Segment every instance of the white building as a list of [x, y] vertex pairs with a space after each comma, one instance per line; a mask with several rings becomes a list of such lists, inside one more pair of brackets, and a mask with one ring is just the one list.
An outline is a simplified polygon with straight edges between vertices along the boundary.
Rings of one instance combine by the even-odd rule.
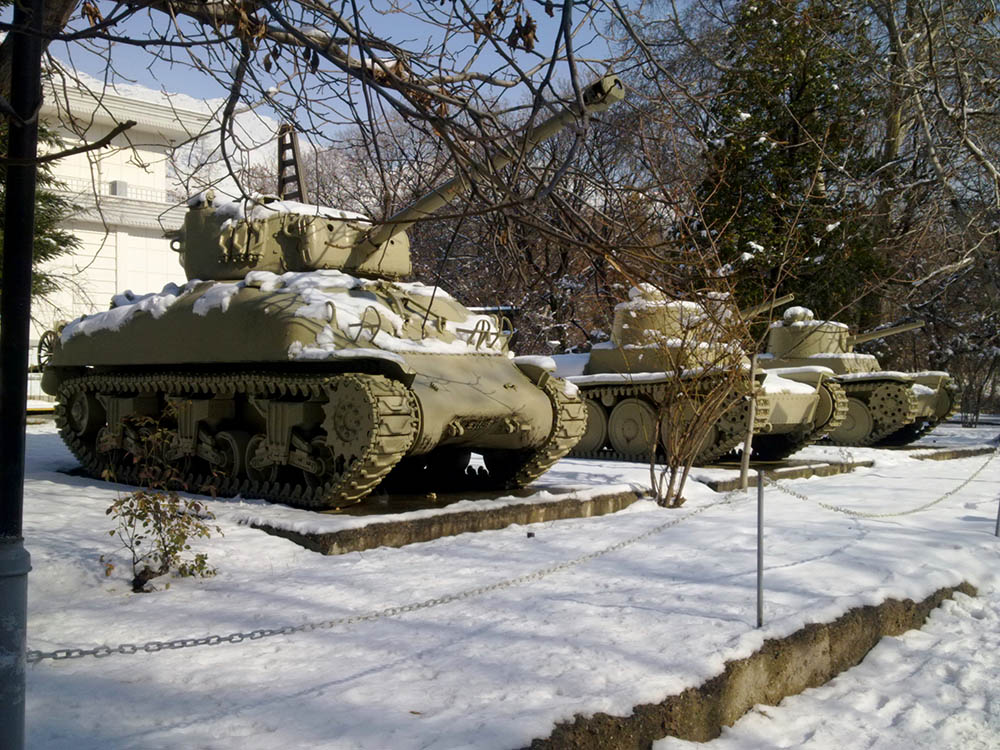
[[83, 243], [79, 251], [56, 258], [46, 266], [46, 271], [57, 275], [61, 289], [44, 300], [33, 300], [31, 334], [32, 362], [39, 337], [58, 322], [108, 308], [112, 295], [129, 289], [137, 293], [160, 291], [167, 282], [183, 282], [184, 272], [164, 233], [182, 226], [187, 198], [173, 190], [168, 168], [170, 149], [204, 131], [211, 117], [206, 113], [127, 96], [60, 88], [47, 90], [41, 112], [43, 121], [61, 136], [65, 150], [98, 141], [128, 119], [137, 124], [114, 139], [108, 148], [68, 156], [53, 163], [53, 174], [65, 186], [60, 191], [80, 208], [62, 224]]

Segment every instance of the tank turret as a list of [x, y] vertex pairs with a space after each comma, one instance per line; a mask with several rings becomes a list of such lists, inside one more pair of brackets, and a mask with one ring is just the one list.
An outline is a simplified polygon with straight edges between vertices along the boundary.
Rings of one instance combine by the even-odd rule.
[[[332, 509], [361, 500], [390, 473], [411, 491], [453, 489], [472, 483], [481, 488], [515, 488], [533, 481], [570, 450], [585, 430], [586, 411], [574, 387], [551, 376], [551, 361], [516, 357], [508, 350], [509, 326], [495, 316], [475, 314], [438, 287], [395, 281], [411, 269], [405, 230], [467, 186], [458, 177], [377, 226], [361, 215], [297, 202], [266, 199], [218, 204], [210, 191], [192, 199], [183, 230], [173, 239], [189, 281], [151, 294], [118, 293], [110, 310], [74, 320], [59, 331], [42, 379], [45, 391], [58, 397], [56, 420], [61, 436], [89, 474], [136, 483], [151, 475], [194, 490], [209, 486], [220, 495], [240, 493], [309, 508]], [[597, 112], [623, 97], [622, 83], [612, 75], [588, 88], [584, 110]], [[571, 107], [528, 132], [519, 150], [520, 154], [572, 122], [582, 113]], [[472, 451], [481, 455], [485, 468], [472, 472], [469, 466]], [[512, 155], [494, 156], [486, 171], [501, 168]]]
[[[172, 248], [179, 253], [188, 279], [239, 280], [252, 270], [276, 273], [336, 270], [369, 278], [398, 279], [410, 274], [411, 268], [407, 228], [428, 217], [469, 187], [469, 179], [461, 174], [423, 196], [378, 225], [362, 214], [279, 199], [275, 196], [261, 196], [242, 201], [217, 203], [214, 191], [209, 190], [191, 199], [183, 228], [173, 237]], [[495, 153], [486, 166], [471, 167], [471, 172], [486, 178], [568, 126], [582, 115], [573, 105], [529, 130], [516, 151]], [[624, 97], [624, 88], [617, 76], [608, 76], [587, 87], [583, 93], [584, 110], [588, 113], [601, 112]]]
[[843, 387], [848, 397], [848, 412], [840, 427], [830, 433], [829, 438], [835, 443], [847, 445], [898, 445], [916, 440], [958, 409], [957, 387], [946, 372], [934, 371], [911, 373], [884, 371], [875, 356], [854, 351], [854, 345], [920, 328], [925, 323], [918, 321], [852, 335], [848, 326], [840, 322], [815, 319], [811, 310], [800, 306], [787, 309], [782, 320], [771, 325], [766, 352], [758, 356], [758, 365], [769, 370], [791, 367], [820, 366], [834, 371], [833, 379]]
[[922, 321], [913, 322], [853, 335], [849, 333], [849, 326], [835, 321], [815, 320], [812, 311], [803, 307], [793, 307], [785, 311], [782, 321], [773, 325], [769, 330], [767, 352], [775, 357], [794, 358], [821, 356], [825, 354], [851, 354], [857, 344], [917, 329], [925, 325]]
[[731, 312], [723, 304], [713, 311], [700, 303], [688, 300], [671, 299], [650, 285], [643, 284], [630, 290], [630, 299], [615, 306], [611, 341], [593, 346], [583, 374], [677, 371], [694, 368], [748, 366], [749, 362], [742, 350], [725, 343], [720, 331]]

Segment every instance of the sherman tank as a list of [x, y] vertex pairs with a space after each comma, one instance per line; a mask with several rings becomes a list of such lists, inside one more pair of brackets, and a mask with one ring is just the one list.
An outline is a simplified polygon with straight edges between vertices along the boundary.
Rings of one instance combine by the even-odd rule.
[[[411, 273], [407, 229], [468, 187], [458, 176], [379, 225], [358, 214], [265, 197], [241, 202], [219, 202], [210, 190], [192, 199], [180, 234], [172, 241], [189, 280], [151, 295], [118, 294], [109, 310], [72, 321], [59, 331], [43, 373], [43, 389], [57, 397], [56, 420], [61, 436], [89, 474], [142, 484], [148, 465], [165, 466], [182, 487], [210, 486], [221, 494], [244, 494], [307, 508], [331, 509], [361, 501], [392, 470], [404, 477], [432, 477], [439, 487], [476, 473], [479, 487], [514, 488], [531, 482], [571, 449], [585, 430], [586, 411], [574, 387], [558, 379], [536, 358], [516, 358], [506, 347], [511, 328], [495, 316], [474, 314], [438, 287], [399, 280]], [[624, 97], [622, 83], [612, 75], [588, 87], [582, 101], [587, 112], [599, 112]], [[576, 121], [582, 112], [570, 107], [527, 132], [521, 153]], [[501, 152], [481, 171], [487, 176], [512, 159]], [[467, 470], [471, 451], [481, 454], [486, 469]]]
[[[729, 380], [734, 367], [745, 373], [746, 382], [724, 397], [730, 401], [721, 418], [711, 426], [694, 461], [704, 463], [719, 459], [745, 440], [750, 413], [750, 394], [756, 391], [757, 401], [754, 413], [754, 445], [760, 459], [780, 457], [817, 438], [842, 419], [847, 405], [840, 388], [825, 381], [829, 371], [822, 368], [793, 368], [779, 375], [755, 374], [751, 384], [750, 363], [742, 349], [721, 342], [720, 322], [729, 314], [724, 300], [710, 301], [715, 310], [691, 301], [670, 300], [650, 286], [632, 288], [629, 301], [616, 305], [611, 342], [595, 345], [588, 355], [556, 355], [557, 373], [580, 388], [588, 410], [588, 430], [572, 452], [576, 456], [648, 461], [657, 433], [661, 438], [656, 452], [663, 453], [671, 441], [671, 430], [687, 430], [702, 398], [717, 398], [720, 381]], [[789, 300], [790, 296], [740, 313], [752, 317]], [[673, 402], [661, 417], [661, 406], [667, 399]]]
[[833, 371], [833, 379], [847, 394], [847, 415], [839, 426], [829, 432], [828, 439], [836, 444], [853, 446], [900, 445], [913, 442], [959, 409], [958, 388], [948, 374], [940, 370], [910, 373], [883, 370], [875, 356], [854, 351], [854, 345], [922, 327], [924, 322], [915, 322], [853, 335], [847, 325], [835, 321], [815, 320], [812, 311], [801, 306], [787, 309], [782, 320], [771, 325], [766, 352], [758, 356], [758, 365], [772, 372], [791, 366], [823, 366]]

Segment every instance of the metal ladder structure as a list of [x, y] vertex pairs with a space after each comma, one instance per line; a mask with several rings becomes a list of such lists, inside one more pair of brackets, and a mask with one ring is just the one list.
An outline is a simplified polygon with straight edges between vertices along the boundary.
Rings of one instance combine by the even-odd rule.
[[281, 123], [278, 132], [278, 179], [277, 194], [281, 200], [293, 200], [303, 203], [307, 202], [306, 193], [300, 166], [300, 156], [297, 133], [291, 123]]

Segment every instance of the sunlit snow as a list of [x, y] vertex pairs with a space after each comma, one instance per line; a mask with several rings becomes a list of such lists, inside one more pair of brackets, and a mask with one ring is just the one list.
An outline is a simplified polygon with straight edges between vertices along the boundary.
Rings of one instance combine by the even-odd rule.
[[[24, 542], [30, 554], [28, 648], [46, 650], [243, 633], [369, 615], [350, 624], [217, 645], [41, 662], [27, 670], [27, 746], [35, 749], [176, 748], [514, 748], [550, 734], [556, 723], [603, 711], [617, 716], [704, 682], [769, 639], [786, 636], [813, 622], [830, 622], [853, 608], [893, 598], [921, 599], [940, 587], [967, 581], [980, 588], [979, 599], [960, 598], [934, 614], [924, 630], [885, 641], [856, 669], [777, 708], [759, 707], [709, 748], [991, 748], [1000, 734], [1000, 636], [999, 543], [993, 535], [1000, 482], [1000, 460], [983, 455], [942, 462], [916, 459], [930, 447], [991, 445], [1000, 426], [966, 430], [950, 424], [923, 438], [915, 450], [883, 450], [810, 446], [795, 457], [807, 460], [872, 459], [874, 467], [832, 477], [783, 481], [765, 492], [764, 628], [755, 629], [756, 502], [753, 491], [721, 495], [691, 480], [680, 510], [641, 501], [616, 514], [442, 538], [432, 542], [326, 557], [239, 523], [249, 517], [288, 513], [308, 524], [337, 523], [338, 516], [292, 511], [250, 498], [205, 499], [225, 534], [195, 543], [219, 572], [210, 579], [175, 579], [151, 594], [130, 594], [123, 553], [107, 578], [98, 556], [116, 551], [105, 509], [126, 487], [63, 473], [77, 465], [49, 424], [29, 427], [25, 490]], [[649, 465], [564, 459], [533, 485], [538, 493], [566, 487], [608, 489], [649, 484]], [[698, 468], [692, 480], [733, 475], [730, 470]], [[371, 614], [421, 601], [429, 605], [395, 614]]]

